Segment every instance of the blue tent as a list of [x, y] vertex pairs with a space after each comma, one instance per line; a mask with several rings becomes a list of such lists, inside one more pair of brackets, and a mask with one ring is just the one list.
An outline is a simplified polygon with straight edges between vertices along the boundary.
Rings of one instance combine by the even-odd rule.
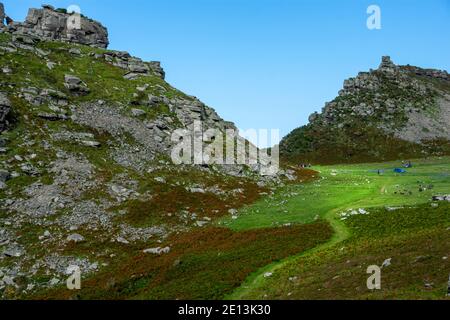
[[394, 171], [396, 173], [403, 173], [401, 174], [408, 172], [404, 169], [400, 168], [395, 168]]

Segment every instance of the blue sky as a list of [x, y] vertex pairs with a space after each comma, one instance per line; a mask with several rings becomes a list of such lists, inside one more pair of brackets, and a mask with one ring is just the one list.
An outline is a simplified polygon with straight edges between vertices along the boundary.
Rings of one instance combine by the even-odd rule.
[[[197, 96], [227, 120], [234, 121], [241, 129], [278, 128], [284, 136], [295, 128], [306, 123], [309, 114], [322, 108], [325, 102], [332, 100], [341, 88], [344, 80], [362, 71], [378, 67], [382, 55], [390, 55], [395, 63], [450, 70], [450, 0], [370, 0], [166, 0], [132, 0], [128, 1], [86, 0], [57, 1], [53, 0], [3, 0], [8, 14], [15, 20], [24, 20], [28, 7], [38, 7], [43, 3], [66, 8], [72, 4], [79, 5], [84, 14], [102, 22], [110, 30], [110, 49], [125, 50], [146, 60], [160, 60], [167, 74], [167, 81], [184, 92]], [[366, 27], [367, 7], [372, 4], [380, 5], [382, 15], [382, 30], [371, 30]]]

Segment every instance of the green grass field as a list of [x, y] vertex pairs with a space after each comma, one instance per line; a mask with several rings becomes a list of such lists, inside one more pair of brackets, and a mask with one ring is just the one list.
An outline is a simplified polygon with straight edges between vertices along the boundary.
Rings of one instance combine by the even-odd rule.
[[[336, 234], [330, 241], [315, 248], [267, 266], [250, 275], [244, 283], [226, 298], [233, 299], [292, 299], [385, 298], [432, 298], [445, 297], [447, 281], [450, 269], [447, 257], [450, 250], [450, 239], [448, 233], [450, 206], [442, 203], [437, 210], [429, 204], [433, 195], [450, 194], [450, 162], [448, 157], [413, 161], [413, 167], [403, 174], [394, 173], [393, 169], [401, 166], [400, 162], [377, 164], [344, 165], [313, 168], [320, 171], [321, 179], [309, 184], [290, 186], [278, 191], [272, 198], [264, 199], [242, 210], [237, 220], [227, 219], [218, 222], [235, 230], [242, 230], [272, 226], [307, 223], [317, 219], [327, 219], [333, 227]], [[403, 264], [397, 266], [397, 273], [391, 276], [397, 281], [397, 288], [393, 285], [379, 292], [368, 292], [365, 283], [367, 277], [364, 266], [375, 264], [379, 265], [392, 256], [404, 257]], [[408, 277], [398, 275], [414, 270], [411, 274], [420, 275], [420, 269], [405, 258], [409, 253], [417, 257], [409, 257], [414, 261], [422, 256], [427, 257], [422, 265], [424, 279], [412, 283]], [[358, 215], [343, 220], [339, 215], [349, 209], [364, 209], [378, 214]], [[349, 267], [351, 263], [356, 264], [357, 271]], [[273, 273], [272, 277], [263, 277], [268, 273]], [[379, 169], [385, 171], [381, 175], [377, 174]], [[397, 207], [405, 209], [390, 210]], [[428, 289], [422, 292], [424, 285]]]

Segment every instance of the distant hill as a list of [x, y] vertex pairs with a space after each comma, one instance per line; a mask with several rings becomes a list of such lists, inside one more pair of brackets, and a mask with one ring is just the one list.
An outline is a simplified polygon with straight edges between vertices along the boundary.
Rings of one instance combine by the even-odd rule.
[[310, 116], [308, 125], [296, 129], [284, 138], [280, 145], [282, 156], [291, 160], [318, 163], [338, 163], [392, 160], [396, 159], [448, 154], [450, 150], [449, 144], [450, 136], [450, 75], [445, 71], [426, 69], [410, 66], [396, 66], [388, 56], [382, 58], [382, 62], [378, 69], [359, 73], [356, 77], [346, 80], [337, 98], [326, 104], [321, 113], [315, 113]]

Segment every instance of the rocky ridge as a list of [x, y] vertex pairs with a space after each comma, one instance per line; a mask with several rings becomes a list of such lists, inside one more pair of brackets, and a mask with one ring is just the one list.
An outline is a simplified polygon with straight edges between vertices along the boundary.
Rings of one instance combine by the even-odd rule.
[[[282, 141], [281, 148], [284, 155], [311, 158], [321, 158], [314, 154], [323, 153], [325, 149], [340, 149], [345, 150], [336, 161], [350, 161], [359, 158], [363, 161], [390, 159], [397, 159], [403, 156], [421, 156], [430, 152], [427, 146], [437, 141], [450, 141], [450, 135], [450, 75], [445, 71], [426, 69], [410, 66], [399, 66], [394, 64], [389, 57], [385, 55], [378, 69], [360, 73], [355, 77], [344, 81], [343, 88], [336, 99], [326, 104], [321, 113], [315, 113], [310, 116], [308, 125], [295, 130]], [[382, 150], [388, 142], [406, 150]]]

